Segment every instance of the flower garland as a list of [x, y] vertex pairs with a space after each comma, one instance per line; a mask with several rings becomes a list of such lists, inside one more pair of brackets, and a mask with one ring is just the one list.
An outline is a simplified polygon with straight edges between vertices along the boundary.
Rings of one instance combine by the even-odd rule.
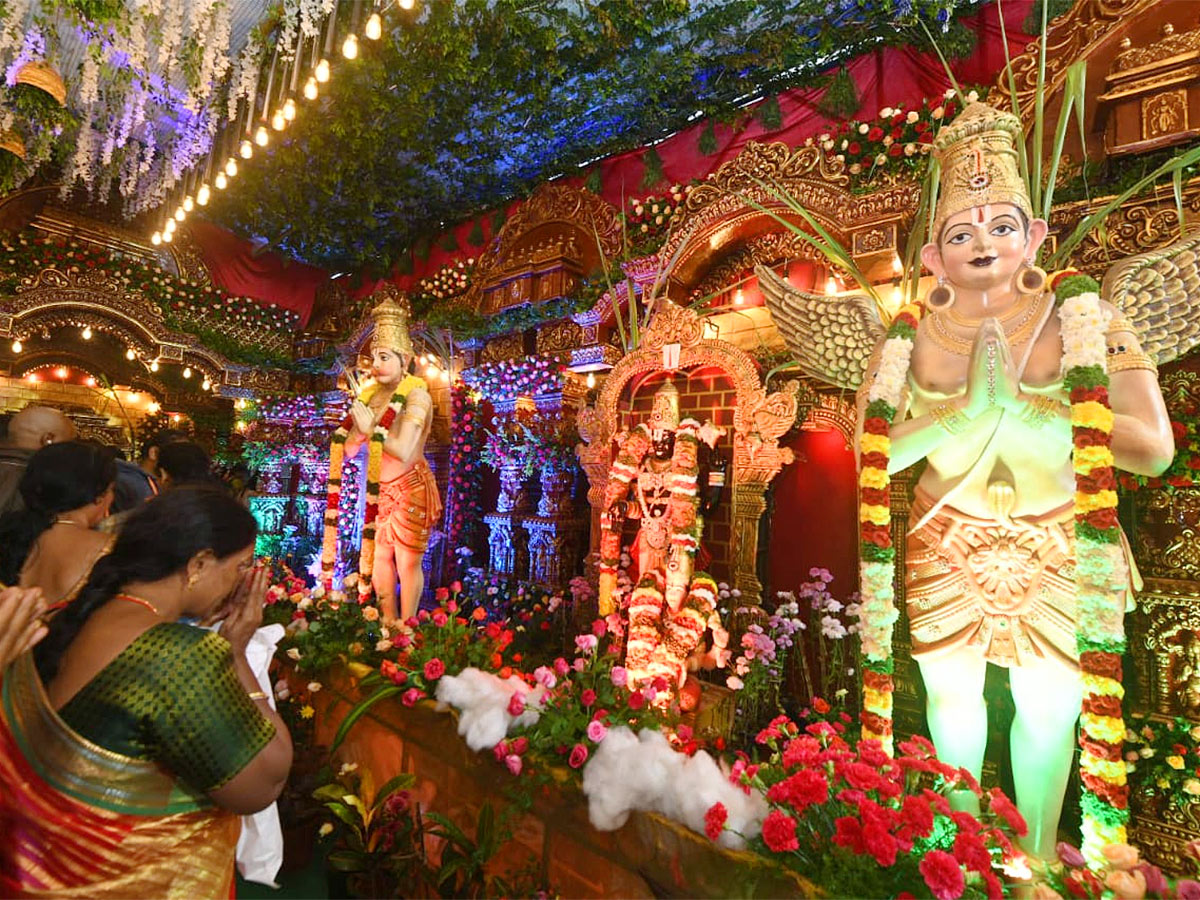
[[449, 473], [445, 520], [447, 532], [445, 551], [447, 564], [453, 564], [457, 560], [456, 551], [463, 546], [472, 547], [482, 522], [483, 511], [481, 503], [483, 468], [480, 462], [483, 432], [479, 425], [479, 402], [472, 391], [462, 381], [456, 381], [451, 390], [451, 442], [448, 467]]
[[[638, 424], [621, 444], [616, 459], [610, 468], [602, 509], [608, 510], [626, 495], [630, 483], [637, 475], [639, 466], [652, 445], [649, 429], [643, 424]], [[621, 550], [621, 533], [619, 528], [613, 528], [612, 517], [606, 512], [600, 517], [601, 531], [599, 554], [599, 612], [603, 617], [613, 612], [612, 596], [616, 587], [617, 573]]]
[[[426, 389], [426, 382], [418, 376], [408, 375], [400, 382], [375, 426], [369, 439], [366, 479], [367, 496], [359, 564], [358, 593], [360, 603], [365, 603], [370, 596], [374, 557], [376, 520], [378, 513], [379, 488], [384, 444], [391, 426], [404, 407], [408, 395], [416, 388]], [[338, 545], [337, 520], [342, 483], [342, 471], [345, 455], [345, 445], [354, 419], [348, 412], [333, 435], [330, 450], [330, 473], [324, 524], [324, 538], [322, 550], [322, 580], [327, 588], [331, 586]], [[380, 387], [376, 383], [363, 388], [357, 398], [366, 405]]]
[[895, 551], [891, 540], [890, 479], [888, 468], [890, 453], [890, 429], [900, 402], [913, 349], [913, 344], [923, 307], [910, 303], [901, 310], [889, 327], [874, 382], [868, 387], [867, 405], [860, 445], [860, 515], [861, 637], [863, 657], [863, 739], [878, 740], [890, 755], [893, 747], [892, 721], [893, 685], [892, 630], [899, 613], [895, 604], [894, 577]]
[[1068, 271], [1055, 277], [1054, 284], [1062, 327], [1064, 383], [1070, 394], [1075, 479], [1075, 534], [1077, 618], [1076, 635], [1084, 693], [1080, 723], [1083, 854], [1094, 867], [1104, 865], [1104, 846], [1125, 843], [1129, 798], [1125, 764], [1121, 756], [1125, 734], [1121, 700], [1123, 696], [1121, 657], [1126, 648], [1123, 621], [1127, 568], [1116, 509], [1117, 499], [1111, 443], [1114, 417], [1108, 395], [1106, 328], [1111, 315], [1103, 309], [1094, 279]]

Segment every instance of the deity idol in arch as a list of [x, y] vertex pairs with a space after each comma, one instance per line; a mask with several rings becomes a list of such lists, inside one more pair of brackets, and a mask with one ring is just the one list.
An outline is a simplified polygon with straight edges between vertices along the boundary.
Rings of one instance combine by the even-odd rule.
[[[362, 388], [334, 439], [335, 452], [340, 442], [346, 454], [354, 457], [367, 443], [367, 508], [360, 561], [360, 599], [373, 587], [385, 621], [397, 619], [396, 588], [400, 595], [399, 618], [415, 616], [424, 585], [422, 561], [432, 530], [442, 515], [442, 506], [434, 477], [423, 453], [433, 421], [432, 400], [424, 380], [408, 373], [414, 354], [407, 326], [408, 310], [404, 297], [385, 287], [382, 300], [371, 312], [375, 324], [370, 353], [373, 381]], [[335, 552], [330, 550], [330, 514], [327, 510], [324, 567], [331, 572]], [[340, 485], [341, 453], [331, 456], [331, 492]], [[329, 507], [336, 523], [336, 499], [331, 496]]]
[[[1107, 303], [1087, 277], [1069, 272], [1049, 283], [1034, 261], [1048, 226], [1034, 215], [1018, 166], [1019, 119], [982, 104], [972, 104], [934, 140], [941, 181], [931, 237], [920, 256], [937, 280], [924, 305], [903, 309], [886, 331], [865, 294], [828, 298], [802, 293], [763, 268], [757, 271], [775, 322], [806, 373], [859, 393], [864, 735], [891, 745], [891, 632], [895, 617], [889, 476], [925, 459], [910, 517], [903, 579], [913, 652], [928, 691], [928, 724], [941, 759], [980, 776], [986, 740], [985, 672], [989, 663], [1008, 668], [1015, 709], [1010, 748], [1017, 804], [1029, 826], [1023, 847], [1038, 858], [1051, 859], [1080, 720], [1085, 852], [1094, 860], [1104, 844], [1124, 840], [1128, 795], [1121, 755], [1120, 654], [1124, 646], [1122, 619], [1135, 577], [1117, 521], [1114, 467], [1153, 476], [1170, 464], [1174, 446], [1155, 366], [1189, 350], [1196, 336], [1171, 336], [1163, 308], [1188, 316], [1184, 283], [1197, 278], [1194, 235], [1171, 248], [1124, 261], [1106, 277]], [[956, 799], [967, 809], [978, 802], [966, 792]]]

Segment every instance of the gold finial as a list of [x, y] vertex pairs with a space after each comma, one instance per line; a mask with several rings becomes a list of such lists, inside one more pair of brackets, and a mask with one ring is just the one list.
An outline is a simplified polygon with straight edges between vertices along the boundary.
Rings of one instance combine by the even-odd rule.
[[673, 431], [678, 428], [680, 421], [680, 411], [679, 392], [672, 381], [667, 381], [654, 393], [652, 408], [648, 425], [652, 431], [664, 429]]
[[1008, 203], [1017, 206], [1031, 220], [1034, 216], [1020, 168], [1016, 142], [1023, 139], [1022, 125], [1017, 117], [977, 101], [967, 106], [950, 125], [943, 127], [934, 140], [934, 156], [940, 163], [940, 190], [933, 228], [934, 241], [938, 240], [947, 219], [965, 210], [989, 204]]
[[380, 302], [372, 309], [371, 314], [375, 327], [371, 345], [373, 349], [389, 349], [408, 357], [413, 356], [413, 347], [408, 331], [409, 305], [406, 295], [393, 285], [387, 284], [380, 288], [373, 294], [373, 298], [380, 298]]

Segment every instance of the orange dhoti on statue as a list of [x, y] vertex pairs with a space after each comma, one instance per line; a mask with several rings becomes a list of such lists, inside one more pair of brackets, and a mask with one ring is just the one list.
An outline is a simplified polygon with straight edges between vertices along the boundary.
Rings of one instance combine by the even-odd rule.
[[421, 553], [427, 548], [432, 527], [441, 517], [443, 508], [434, 476], [426, 460], [422, 458], [406, 473], [390, 481], [380, 483], [375, 545], [390, 547], [400, 546]]
[[[932, 657], [974, 647], [988, 661], [1007, 668], [1038, 658], [1053, 660], [1077, 670], [1074, 568], [1074, 504], [1070, 502], [1041, 516], [1013, 517], [1009, 526], [992, 519], [975, 518], [947, 505], [909, 534], [906, 549], [906, 603], [914, 658]], [[918, 488], [911, 517], [919, 523], [936, 501]]]

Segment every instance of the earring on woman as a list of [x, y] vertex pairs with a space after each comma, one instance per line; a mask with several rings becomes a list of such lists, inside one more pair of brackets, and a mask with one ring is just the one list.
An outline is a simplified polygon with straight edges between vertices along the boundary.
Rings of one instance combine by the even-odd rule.
[[932, 311], [939, 312], [947, 310], [954, 304], [956, 296], [954, 287], [946, 282], [945, 275], [939, 275], [936, 286], [929, 291], [925, 299], [926, 306]]
[[1046, 272], [1031, 261], [1027, 259], [1023, 263], [1017, 274], [1017, 288], [1020, 293], [1027, 294], [1039, 294], [1044, 291], [1048, 277]]
[[199, 576], [194, 572], [189, 573], [187, 580], [187, 586], [190, 590], [197, 582], [199, 580]]

